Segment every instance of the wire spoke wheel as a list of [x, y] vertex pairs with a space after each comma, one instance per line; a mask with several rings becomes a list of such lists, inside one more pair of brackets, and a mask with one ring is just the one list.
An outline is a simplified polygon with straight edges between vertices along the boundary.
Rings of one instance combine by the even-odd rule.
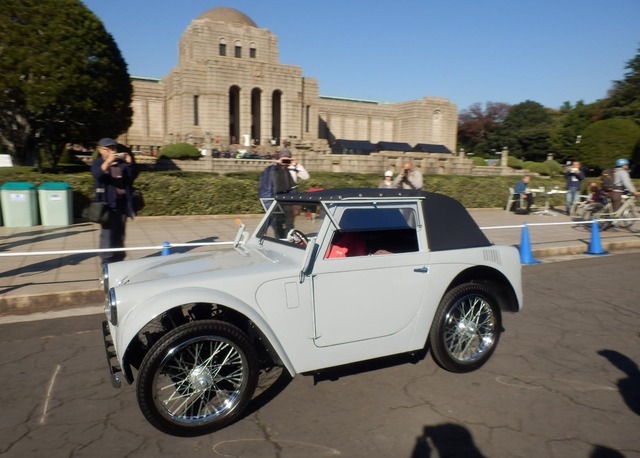
[[434, 318], [430, 334], [430, 345], [434, 359], [442, 367], [453, 372], [468, 372], [476, 369], [483, 365], [490, 357], [498, 343], [501, 330], [501, 320], [500, 311], [495, 300], [489, 290], [483, 285], [468, 283], [454, 288], [444, 296]]
[[445, 322], [445, 337], [446, 347], [452, 357], [461, 362], [472, 362], [478, 360], [486, 350], [493, 346], [496, 333], [493, 312], [487, 301], [481, 296], [466, 296], [452, 306], [447, 314]]
[[170, 349], [157, 371], [154, 386], [154, 398], [158, 409], [171, 419], [187, 422], [196, 421], [223, 414], [235, 405], [246, 381], [243, 377], [243, 358], [236, 348], [228, 342], [211, 337], [203, 337], [185, 342], [179, 346]]
[[239, 416], [253, 394], [257, 381], [257, 366], [253, 349], [242, 331], [224, 322], [207, 321], [190, 323], [169, 333], [161, 339], [143, 361], [138, 381], [138, 399], [143, 413], [152, 424], [162, 431], [177, 435], [194, 435], [213, 431], [227, 425]]

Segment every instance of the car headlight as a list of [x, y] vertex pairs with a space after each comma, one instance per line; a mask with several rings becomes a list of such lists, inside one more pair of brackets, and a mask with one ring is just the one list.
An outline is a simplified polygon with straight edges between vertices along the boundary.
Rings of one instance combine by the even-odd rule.
[[104, 312], [109, 322], [114, 326], [118, 325], [117, 304], [116, 294], [114, 288], [111, 288], [108, 292], [105, 301], [104, 308]]
[[109, 290], [109, 271], [108, 264], [104, 264], [102, 268], [102, 275], [101, 282], [103, 287], [103, 291], [107, 294]]

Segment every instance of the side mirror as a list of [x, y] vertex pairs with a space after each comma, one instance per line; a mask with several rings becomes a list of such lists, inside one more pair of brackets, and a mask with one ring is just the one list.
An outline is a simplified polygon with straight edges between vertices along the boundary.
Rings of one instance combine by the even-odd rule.
[[316, 237], [311, 237], [308, 241], [305, 252], [305, 254], [300, 274], [300, 283], [303, 283], [305, 277], [311, 274], [313, 264], [317, 255], [320, 246], [316, 242]]

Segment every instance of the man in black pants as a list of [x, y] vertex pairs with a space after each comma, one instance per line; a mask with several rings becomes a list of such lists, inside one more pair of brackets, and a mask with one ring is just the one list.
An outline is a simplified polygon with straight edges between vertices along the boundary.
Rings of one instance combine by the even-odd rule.
[[[98, 143], [99, 156], [92, 162], [92, 173], [94, 180], [96, 195], [96, 201], [101, 201], [107, 203], [108, 220], [101, 224], [100, 243], [99, 248], [124, 248], [125, 228], [127, 217], [134, 217], [132, 198], [132, 185], [138, 173], [133, 156], [127, 152], [118, 152], [118, 144], [115, 140], [108, 138], [103, 138]], [[125, 251], [99, 253], [103, 264], [120, 261], [125, 258]]]

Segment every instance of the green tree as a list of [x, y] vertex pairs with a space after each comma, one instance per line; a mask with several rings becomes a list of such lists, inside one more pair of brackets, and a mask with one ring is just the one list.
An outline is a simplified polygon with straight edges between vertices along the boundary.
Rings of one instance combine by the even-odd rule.
[[635, 122], [640, 123], [640, 48], [638, 48], [638, 52], [634, 58], [628, 61], [625, 67], [628, 71], [625, 75], [624, 79], [620, 81], [615, 81], [613, 87], [609, 92], [608, 97], [604, 102], [605, 108], [605, 114], [606, 118], [623, 117], [632, 118]]
[[527, 100], [511, 107], [496, 137], [498, 142], [509, 147], [510, 153], [517, 157], [531, 161], [543, 161], [551, 151], [551, 130], [553, 125], [550, 111], [537, 102]]
[[78, 0], [4, 0], [0, 13], [0, 104], [3, 108], [0, 117], [0, 148], [10, 153], [19, 165], [36, 161], [41, 151], [45, 152], [53, 167], [68, 143], [88, 144], [103, 136], [115, 136], [127, 130], [131, 123], [131, 107], [132, 87], [125, 62], [116, 44], [99, 19]]
[[493, 144], [493, 138], [510, 110], [510, 105], [503, 103], [486, 102], [484, 109], [480, 103], [473, 104], [467, 109], [462, 111], [459, 116], [458, 127], [458, 146], [465, 149], [466, 153], [472, 153], [476, 156], [485, 157], [491, 157], [490, 153], [492, 149], [500, 150], [503, 145]]
[[561, 108], [552, 115], [553, 122], [553, 126], [550, 133], [551, 149], [555, 159], [561, 163], [574, 160], [583, 160], [580, 156], [580, 145], [582, 141], [582, 136], [586, 128], [592, 123], [598, 120], [602, 117], [601, 110], [598, 104], [586, 104], [582, 101], [578, 101], [574, 107], [569, 102], [565, 102]]
[[586, 128], [581, 143], [581, 155], [583, 163], [586, 165], [603, 169], [613, 166], [617, 158], [625, 158], [630, 159], [637, 148], [640, 141], [640, 127], [633, 121], [629, 119], [618, 118], [605, 120], [593, 123]]

